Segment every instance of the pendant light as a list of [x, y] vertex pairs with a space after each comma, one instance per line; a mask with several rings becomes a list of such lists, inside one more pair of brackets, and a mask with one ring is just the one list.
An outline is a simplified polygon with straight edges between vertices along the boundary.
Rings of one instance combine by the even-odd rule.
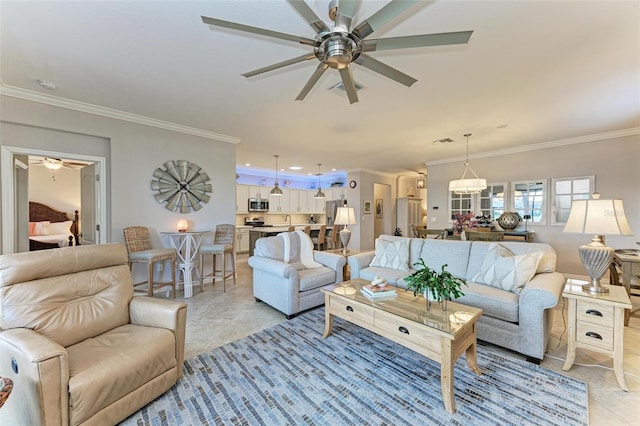
[[274, 156], [276, 160], [276, 170], [275, 168], [276, 173], [276, 177], [274, 186], [271, 190], [270, 192], [270, 196], [281, 196], [283, 195], [283, 191], [279, 188], [278, 175], [278, 161], [279, 155], [274, 155]]
[[[466, 154], [466, 159], [464, 171], [460, 179], [449, 181], [449, 190], [457, 194], [476, 194], [487, 188], [487, 184], [485, 179], [480, 179], [470, 166], [468, 158], [468, 147], [469, 137], [473, 134], [468, 133], [464, 135], [467, 139]], [[466, 178], [466, 175], [469, 170], [473, 177]]]
[[325, 194], [324, 193], [321, 189], [320, 180], [321, 173], [320, 172], [321, 163], [317, 163], [318, 167], [318, 174], [317, 172], [318, 180], [318, 191], [315, 193], [314, 198], [318, 199], [321, 198], [325, 198]]

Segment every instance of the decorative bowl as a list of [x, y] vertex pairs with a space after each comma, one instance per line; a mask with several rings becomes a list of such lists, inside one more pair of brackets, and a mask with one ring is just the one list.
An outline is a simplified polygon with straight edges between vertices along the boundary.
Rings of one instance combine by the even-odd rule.
[[498, 223], [503, 229], [508, 230], [515, 229], [519, 224], [522, 219], [520, 215], [516, 212], [504, 212], [497, 220]]

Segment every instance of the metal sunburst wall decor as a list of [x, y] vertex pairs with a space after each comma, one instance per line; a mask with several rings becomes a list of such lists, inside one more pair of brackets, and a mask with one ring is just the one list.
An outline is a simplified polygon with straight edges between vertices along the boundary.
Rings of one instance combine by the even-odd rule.
[[162, 167], [156, 169], [153, 174], [156, 179], [151, 181], [151, 189], [157, 193], [153, 195], [159, 203], [166, 203], [165, 208], [174, 212], [187, 213], [200, 210], [202, 207], [201, 203], [208, 203], [210, 199], [208, 193], [212, 193], [212, 185], [207, 183], [210, 179], [208, 175], [197, 165], [186, 160], [165, 161]]

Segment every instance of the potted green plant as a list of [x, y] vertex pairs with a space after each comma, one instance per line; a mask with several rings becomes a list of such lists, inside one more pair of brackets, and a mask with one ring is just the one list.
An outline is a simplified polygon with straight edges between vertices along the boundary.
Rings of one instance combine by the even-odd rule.
[[425, 264], [423, 259], [419, 258], [415, 265], [417, 270], [409, 276], [405, 277], [404, 280], [407, 284], [406, 291], [413, 290], [414, 295], [423, 294], [426, 300], [427, 311], [430, 309], [431, 299], [441, 303], [443, 312], [447, 310], [447, 301], [464, 295], [461, 289], [461, 285], [467, 285], [463, 279], [454, 276], [448, 271], [446, 271], [447, 264], [442, 265], [440, 274], [435, 270], [430, 268]]

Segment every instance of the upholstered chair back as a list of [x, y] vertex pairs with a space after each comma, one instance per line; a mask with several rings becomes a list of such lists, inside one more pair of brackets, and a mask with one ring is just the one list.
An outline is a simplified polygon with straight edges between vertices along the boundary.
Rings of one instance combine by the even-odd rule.
[[[69, 346], [117, 327], [129, 323], [129, 303], [133, 296], [132, 281], [127, 262], [127, 252], [124, 246], [119, 244], [108, 244], [91, 246], [72, 247], [6, 255], [0, 256], [0, 329], [28, 328], [48, 337], [64, 347]], [[80, 257], [78, 250], [83, 250]]]

